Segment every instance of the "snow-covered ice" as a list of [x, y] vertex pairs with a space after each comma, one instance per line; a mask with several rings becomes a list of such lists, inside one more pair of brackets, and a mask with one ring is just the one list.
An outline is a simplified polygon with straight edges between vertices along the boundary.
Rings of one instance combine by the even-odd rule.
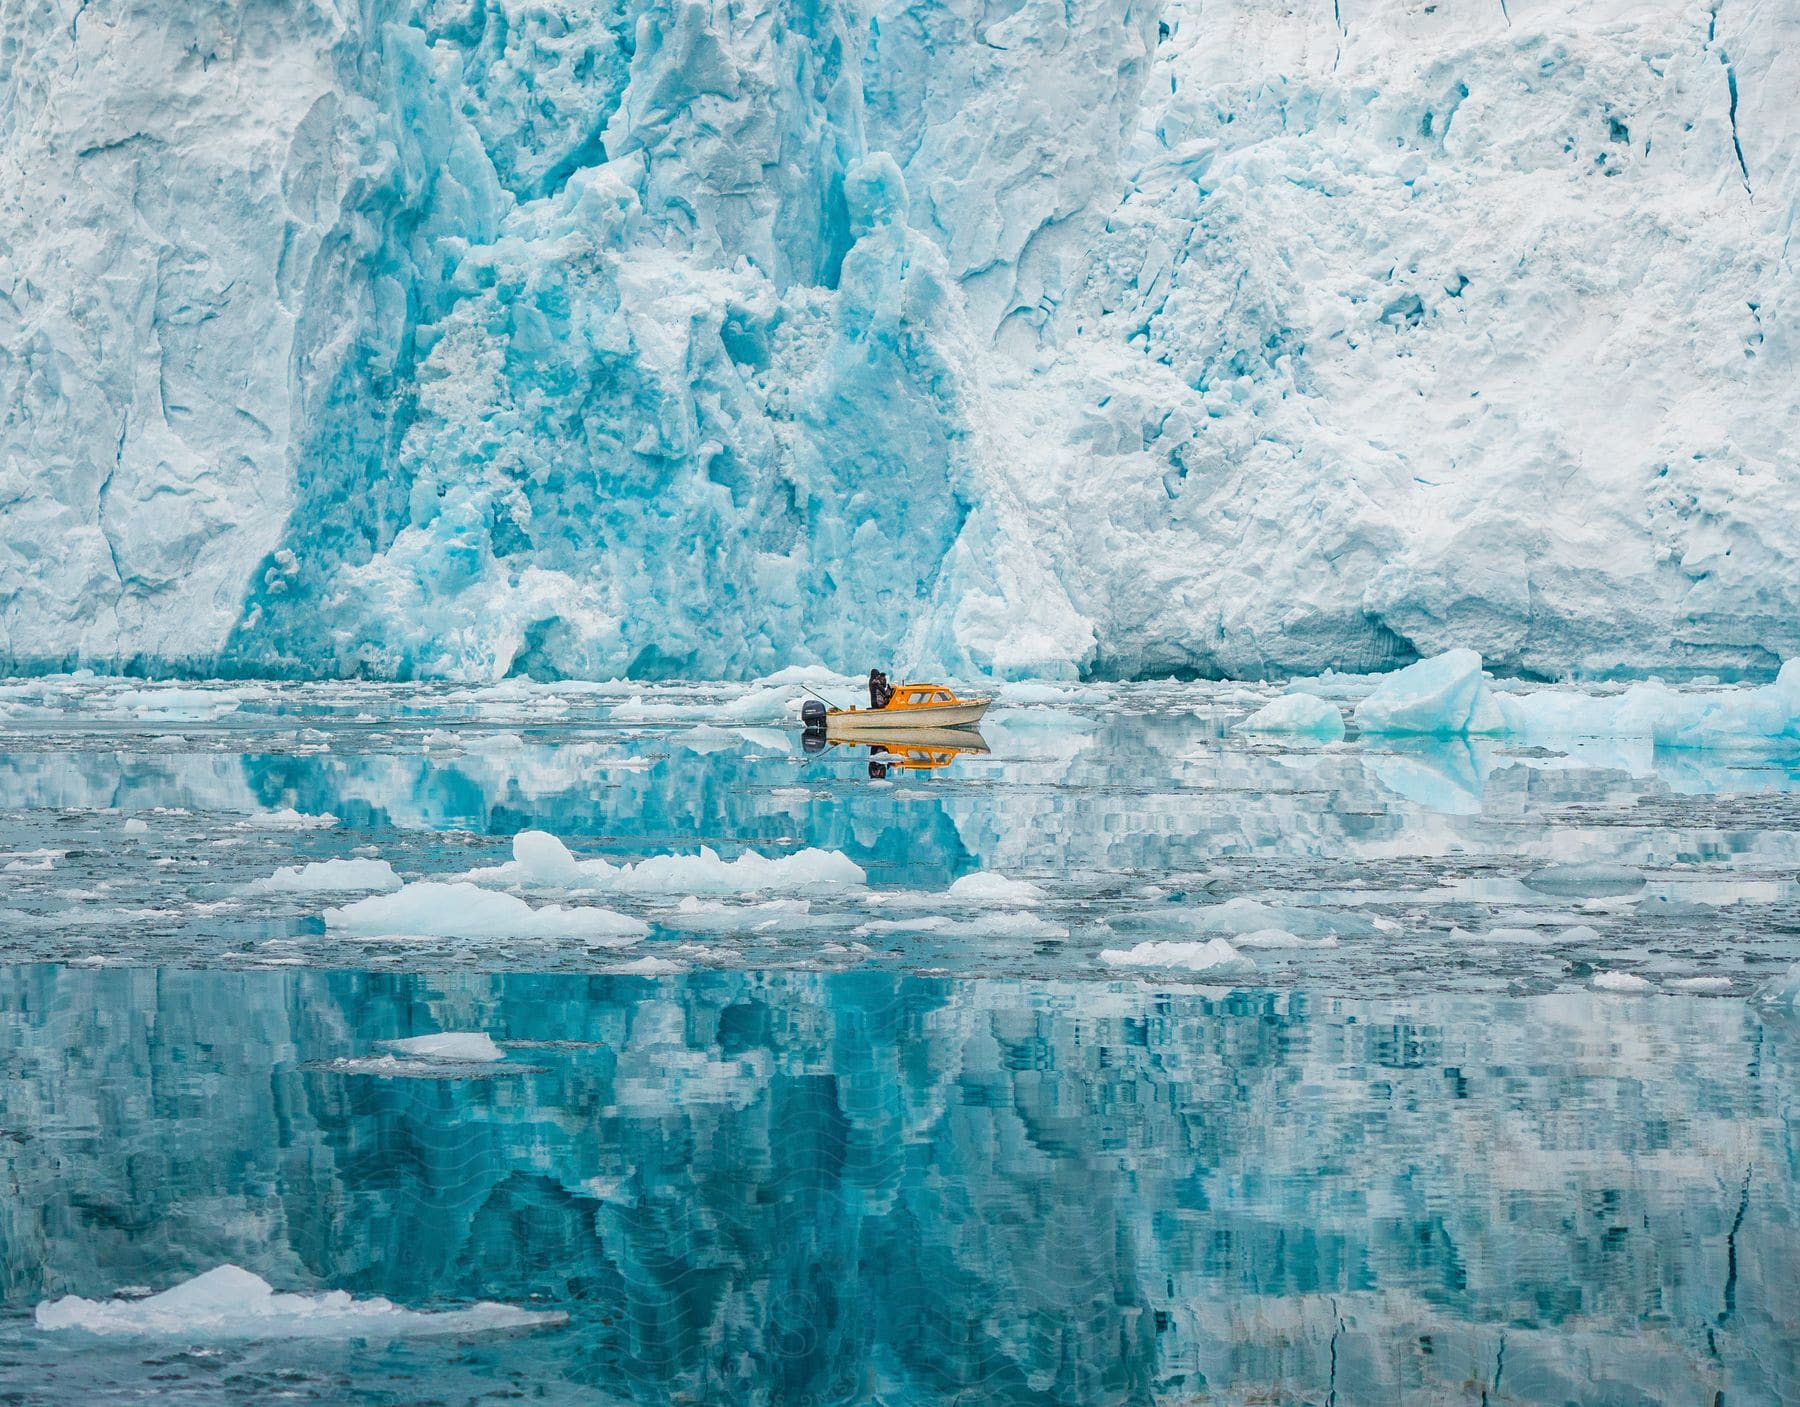
[[231, 1340], [293, 1338], [378, 1340], [543, 1328], [565, 1323], [565, 1313], [531, 1311], [485, 1301], [460, 1309], [423, 1311], [404, 1308], [380, 1297], [355, 1299], [341, 1290], [315, 1294], [277, 1292], [265, 1279], [235, 1265], [222, 1265], [150, 1297], [96, 1301], [72, 1295], [37, 1305], [34, 1322], [42, 1330], [155, 1338], [200, 1345]]
[[520, 898], [466, 882], [422, 881], [408, 884], [394, 893], [374, 896], [324, 911], [327, 928], [361, 936], [409, 936], [475, 940], [516, 938], [543, 939], [573, 939], [595, 947], [626, 946], [648, 933], [648, 925], [639, 919], [599, 907], [549, 904], [535, 907]]

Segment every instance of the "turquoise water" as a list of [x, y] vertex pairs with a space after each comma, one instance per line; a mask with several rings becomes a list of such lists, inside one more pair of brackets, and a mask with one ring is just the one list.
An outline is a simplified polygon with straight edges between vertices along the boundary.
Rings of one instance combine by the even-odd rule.
[[[710, 722], [731, 696], [670, 689], [649, 702], [684, 715], [620, 719], [619, 700], [556, 690], [268, 692], [226, 717], [113, 717], [93, 701], [0, 724], [0, 1227], [0, 1401], [30, 1403], [1333, 1403], [1758, 1403], [1800, 1400], [1799, 1021], [1752, 996], [1800, 955], [1794, 758], [1667, 756], [1621, 745], [1509, 750], [1489, 745], [1249, 745], [1228, 729], [1247, 705], [1227, 689], [1108, 690], [994, 719], [987, 754], [872, 781], [866, 753], [807, 755], [784, 729]], [[524, 828], [548, 829], [586, 856], [838, 850], [866, 870], [864, 885], [710, 897], [699, 921], [679, 888], [601, 899], [649, 925], [643, 942], [611, 952], [548, 939], [348, 938], [320, 916], [346, 896], [258, 888], [279, 865], [381, 856], [412, 880], [498, 863]], [[428, 1312], [486, 1300], [569, 1316], [534, 1332], [242, 1339], [200, 1325], [147, 1336], [39, 1329], [33, 1308], [66, 1295], [131, 1301], [227, 1263], [291, 1292], [341, 1291]], [[1122, 967], [1105, 955], [1140, 942], [1204, 939], [1229, 900], [1254, 900], [1314, 946], [1242, 948], [1255, 968], [1228, 974]], [[983, 869], [1037, 885], [1020, 929], [948, 896], [951, 881]], [[439, 1032], [485, 1032], [504, 1053], [495, 1063], [397, 1062], [383, 1042]], [[1626, 880], [1573, 882], [1546, 865], [1624, 866]], [[1640, 977], [1641, 994], [1595, 989], [1607, 974]], [[650, 952], [669, 970], [651, 978], [620, 970]]]
[[[1758, 1022], [1742, 1003], [1579, 994], [1369, 1003], [1260, 992], [1224, 997], [1010, 980], [959, 981], [867, 973], [706, 973], [673, 980], [555, 976], [32, 969], [7, 971], [0, 1043], [10, 1074], [0, 1112], [7, 1178], [0, 1229], [7, 1305], [167, 1283], [224, 1262], [247, 1266], [284, 1288], [336, 1287], [423, 1307], [485, 1299], [568, 1311], [567, 1327], [464, 1344], [188, 1346], [41, 1335], [15, 1319], [0, 1337], [0, 1377], [29, 1400], [83, 1401], [154, 1381], [163, 1401], [451, 1402], [524, 1400], [820, 1403], [1262, 1401], [1702, 1402], [1776, 1400], [1800, 1381], [1791, 1290], [1800, 1261], [1794, 1028]], [[493, 1032], [509, 1055], [488, 1078], [392, 1079], [341, 1073], [330, 1061], [445, 1024]]]

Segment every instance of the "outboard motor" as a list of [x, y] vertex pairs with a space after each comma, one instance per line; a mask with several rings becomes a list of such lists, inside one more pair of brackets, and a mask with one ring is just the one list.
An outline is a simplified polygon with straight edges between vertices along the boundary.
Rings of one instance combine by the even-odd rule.
[[826, 731], [827, 721], [827, 709], [825, 704], [818, 700], [807, 700], [802, 703], [801, 715], [803, 730], [808, 734], [822, 734]]

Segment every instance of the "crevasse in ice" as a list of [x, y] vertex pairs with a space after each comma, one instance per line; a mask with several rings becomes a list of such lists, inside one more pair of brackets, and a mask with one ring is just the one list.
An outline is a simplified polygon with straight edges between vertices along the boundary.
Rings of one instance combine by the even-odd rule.
[[368, 0], [251, 12], [221, 0], [13, 15], [0, 93], [0, 664], [423, 676], [751, 676], [794, 661], [860, 668], [872, 657], [995, 675], [1258, 674], [1385, 667], [1467, 645], [1499, 673], [1692, 669], [1764, 677], [1800, 644], [1800, 530], [1789, 452], [1795, 437], [1792, 106], [1800, 21], [1790, 7], [1582, 1], [1566, 7], [1093, 0], [1080, 4], [785, 0], [730, 7], [687, 0]]

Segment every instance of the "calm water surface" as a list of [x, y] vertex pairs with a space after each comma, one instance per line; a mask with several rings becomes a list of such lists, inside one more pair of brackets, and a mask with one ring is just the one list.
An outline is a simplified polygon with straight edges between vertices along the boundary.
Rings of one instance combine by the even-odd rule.
[[[1203, 686], [1092, 692], [996, 717], [986, 753], [871, 780], [867, 753], [809, 756], [779, 727], [715, 720], [738, 693], [268, 689], [228, 709], [122, 702], [121, 685], [75, 685], [0, 724], [0, 1192], [0, 1401], [224, 1403], [1756, 1403], [1800, 1400], [1800, 1140], [1795, 1109], [1800, 1023], [1749, 997], [1800, 955], [1800, 766], [1786, 757], [1665, 756], [1629, 746], [1248, 745], [1228, 731], [1254, 698]], [[709, 897], [703, 921], [675, 890], [604, 899], [650, 924], [642, 943], [613, 953], [542, 940], [349, 940], [320, 917], [347, 896], [258, 889], [278, 865], [379, 855], [412, 880], [498, 863], [527, 827], [620, 862], [664, 853], [839, 850], [865, 869], [866, 885]], [[560, 1327], [438, 1340], [230, 1341], [198, 1332], [147, 1338], [37, 1329], [41, 1301], [162, 1290], [221, 1263], [246, 1267], [282, 1290], [381, 1296], [422, 1311], [486, 1300], [568, 1314]], [[1315, 947], [1244, 948], [1257, 967], [1231, 976], [1120, 968], [1102, 956], [1142, 941], [1206, 939], [1229, 900], [1260, 903]], [[497, 1064], [394, 1069], [381, 1042], [442, 1031], [488, 1033], [506, 1052]], [[1020, 929], [946, 897], [951, 881], [980, 869], [1031, 880], [1042, 892]], [[1557, 883], [1545, 866], [1600, 861], [1632, 871], [1630, 884]], [[1643, 977], [1644, 995], [1594, 989], [1605, 973]], [[652, 978], [618, 970], [649, 952], [670, 969]]]

